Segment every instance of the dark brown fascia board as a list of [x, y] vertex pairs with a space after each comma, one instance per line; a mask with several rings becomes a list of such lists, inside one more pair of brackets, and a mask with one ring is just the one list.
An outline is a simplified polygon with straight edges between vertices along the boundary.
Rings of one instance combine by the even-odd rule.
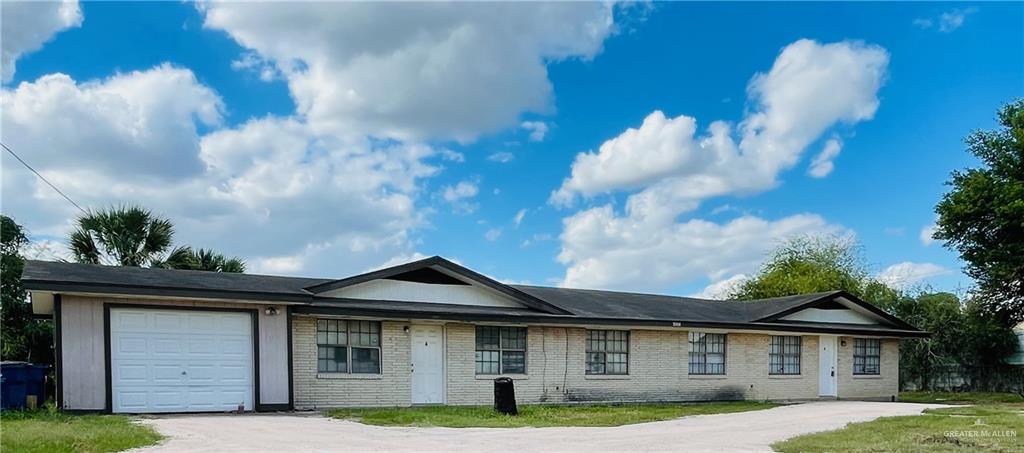
[[556, 315], [529, 315], [442, 313], [412, 310], [372, 309], [361, 307], [352, 307], [316, 305], [302, 305], [291, 308], [293, 314], [355, 316], [391, 319], [417, 319], [463, 321], [530, 323], [556, 325], [583, 325], [634, 326], [752, 330], [830, 334], [863, 335], [889, 337], [928, 337], [930, 333], [918, 330], [908, 330], [890, 329], [886, 330], [866, 329], [854, 327], [842, 328], [774, 323], [710, 322], [624, 318], [598, 318]]
[[346, 278], [304, 287], [306, 291], [317, 294], [350, 286], [372, 280], [385, 278], [418, 269], [426, 268], [432, 266], [438, 266], [477, 283], [502, 293], [522, 303], [528, 307], [548, 313], [567, 315], [571, 313], [550, 303], [517, 289], [501, 283], [458, 264], [454, 263], [439, 256], [433, 256], [424, 259], [388, 268], [370, 272]]
[[880, 317], [903, 330], [916, 331], [920, 331], [919, 329], [882, 310], [874, 305], [862, 300], [844, 290], [839, 290], [798, 305], [755, 320], [752, 322], [776, 322], [781, 318], [808, 308], [812, 308], [820, 303], [840, 297], [844, 298]]
[[23, 280], [23, 287], [30, 291], [46, 291], [58, 293], [84, 293], [171, 297], [195, 298], [204, 299], [226, 299], [268, 301], [286, 303], [311, 303], [313, 298], [311, 294], [294, 294], [251, 291], [237, 291], [206, 289], [178, 288], [141, 285], [128, 285], [82, 282], [69, 282], [38, 280]]

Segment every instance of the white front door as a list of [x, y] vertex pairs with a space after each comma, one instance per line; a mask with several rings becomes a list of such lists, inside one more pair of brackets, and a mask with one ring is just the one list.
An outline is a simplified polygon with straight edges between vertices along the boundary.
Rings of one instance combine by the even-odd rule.
[[821, 335], [819, 338], [819, 396], [837, 396], [837, 359], [838, 355], [837, 346], [837, 337], [830, 335]]
[[411, 403], [416, 404], [443, 404], [443, 368], [444, 358], [443, 327], [435, 325], [413, 325], [411, 329], [412, 381], [412, 394]]
[[254, 410], [254, 362], [252, 317], [250, 313], [139, 308], [111, 308], [109, 320], [112, 412], [133, 413], [225, 411], [234, 410], [241, 404], [247, 410]]

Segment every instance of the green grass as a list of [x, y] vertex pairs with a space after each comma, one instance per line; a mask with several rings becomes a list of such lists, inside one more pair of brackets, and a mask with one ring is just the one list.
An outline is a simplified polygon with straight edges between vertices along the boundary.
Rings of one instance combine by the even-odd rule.
[[129, 417], [114, 415], [72, 415], [44, 409], [33, 411], [4, 411], [0, 417], [0, 449], [5, 453], [40, 452], [114, 452], [154, 444], [163, 438], [151, 428], [133, 422]]
[[519, 405], [519, 416], [508, 416], [497, 413], [489, 406], [438, 406], [403, 408], [339, 409], [327, 412], [330, 417], [353, 420], [372, 425], [393, 426], [485, 427], [511, 428], [515, 427], [600, 426], [615, 426], [672, 419], [692, 415], [739, 412], [766, 409], [777, 406], [772, 403], [749, 401], [681, 404], [567, 405]]
[[952, 392], [902, 392], [899, 396], [900, 401], [906, 402], [927, 403], [954, 404], [979, 404], [1002, 403], [1024, 403], [1024, 398], [1017, 394], [1013, 393], [973, 392], [956, 393]]
[[[773, 444], [775, 450], [783, 452], [969, 452], [978, 451], [1001, 452], [1024, 452], [1024, 399], [1014, 394], [978, 393], [927, 393], [915, 392], [910, 394], [901, 394], [901, 400], [906, 401], [937, 403], [978, 403], [975, 405], [926, 410], [923, 415], [913, 416], [884, 417], [870, 422], [854, 423], [840, 430], [804, 435]], [[1008, 436], [1008, 432], [1015, 432], [1017, 436]]]

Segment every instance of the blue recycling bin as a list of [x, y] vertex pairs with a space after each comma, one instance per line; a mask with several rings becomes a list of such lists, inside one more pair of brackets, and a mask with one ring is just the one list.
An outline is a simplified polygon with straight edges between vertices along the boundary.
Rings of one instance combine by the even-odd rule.
[[40, 406], [44, 401], [46, 372], [50, 366], [47, 365], [8, 361], [9, 362], [0, 362], [0, 408], [5, 409], [24, 409], [26, 405], [26, 396], [35, 395]]

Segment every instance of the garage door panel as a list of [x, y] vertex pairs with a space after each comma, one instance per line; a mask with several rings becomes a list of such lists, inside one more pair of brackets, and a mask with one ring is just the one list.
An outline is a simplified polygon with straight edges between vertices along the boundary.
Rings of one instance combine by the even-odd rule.
[[[200, 314], [188, 315], [189, 332], [194, 333], [210, 333], [217, 334], [225, 331], [226, 329], [221, 328], [219, 325], [218, 319], [208, 316], [204, 316]], [[233, 330], [234, 332], [248, 326], [246, 325]]]
[[117, 377], [115, 381], [124, 384], [145, 384], [150, 380], [148, 367], [144, 364], [127, 364], [121, 363], [115, 370], [113, 374]]
[[159, 337], [151, 340], [150, 343], [151, 347], [149, 353], [160, 356], [174, 356], [182, 354], [185, 350], [183, 343], [187, 339], [171, 337]]
[[111, 309], [112, 404], [115, 412], [235, 411], [240, 403], [250, 410], [254, 408], [254, 360], [251, 315], [245, 313], [176, 311], [155, 309]]
[[249, 324], [244, 319], [238, 318], [223, 318], [219, 327], [221, 330], [232, 331], [239, 331], [247, 328]]
[[231, 338], [227, 339], [223, 339], [218, 343], [222, 354], [226, 356], [243, 357], [251, 354], [251, 349], [252, 347], [248, 339], [240, 338]]
[[162, 313], [155, 313], [152, 317], [152, 330], [156, 332], [183, 332], [182, 314], [175, 312], [164, 312]]
[[113, 343], [120, 354], [123, 357], [130, 354], [137, 354], [144, 355], [148, 353], [148, 342], [146, 338], [120, 335], [113, 340]]
[[122, 390], [114, 393], [113, 402], [115, 407], [119, 407], [137, 411], [142, 411], [146, 409], [148, 400], [148, 392], [143, 390], [133, 391], [126, 391]]
[[147, 329], [147, 316], [143, 313], [133, 313], [122, 313], [122, 315], [112, 323], [112, 327], [122, 332], [143, 331]]

